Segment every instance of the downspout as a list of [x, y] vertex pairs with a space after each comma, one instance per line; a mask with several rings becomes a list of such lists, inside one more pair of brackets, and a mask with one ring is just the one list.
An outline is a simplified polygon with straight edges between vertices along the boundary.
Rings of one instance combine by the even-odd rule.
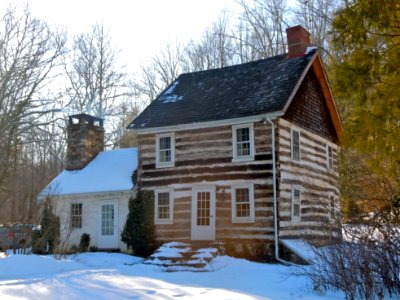
[[271, 125], [272, 143], [272, 151], [273, 183], [273, 202], [274, 208], [273, 206], [274, 218], [274, 239], [275, 259], [279, 262], [286, 265], [295, 265], [297, 264], [284, 260], [279, 257], [279, 245], [278, 222], [278, 213], [277, 202], [276, 179], [276, 170], [275, 139], [275, 124], [271, 121], [270, 117], [265, 120]]

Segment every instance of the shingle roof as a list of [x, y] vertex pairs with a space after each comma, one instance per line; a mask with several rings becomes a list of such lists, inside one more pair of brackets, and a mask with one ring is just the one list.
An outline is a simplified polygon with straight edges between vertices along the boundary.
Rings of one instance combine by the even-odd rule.
[[100, 152], [92, 161], [81, 170], [77, 171], [69, 171], [65, 170], [52, 180], [44, 190], [39, 194], [38, 199], [43, 199], [49, 195], [64, 195], [103, 192], [124, 191], [129, 190], [133, 188], [132, 177], [133, 173], [136, 169], [138, 164], [138, 155], [137, 148], [122, 149]]
[[129, 124], [128, 128], [140, 129], [230, 119], [281, 111], [284, 107], [306, 67], [314, 56], [316, 50], [312, 50], [302, 57], [288, 59], [286, 54], [280, 55], [265, 59], [218, 69], [182, 74], [165, 90], [137, 117]]

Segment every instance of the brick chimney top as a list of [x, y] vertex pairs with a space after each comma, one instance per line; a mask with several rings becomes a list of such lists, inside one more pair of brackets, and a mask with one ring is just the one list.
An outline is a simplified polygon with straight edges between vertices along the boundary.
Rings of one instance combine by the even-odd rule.
[[287, 36], [288, 52], [288, 59], [304, 56], [308, 47], [311, 46], [310, 35], [308, 31], [298, 24], [297, 26], [291, 27], [286, 29]]
[[103, 127], [103, 122], [104, 120], [102, 118], [96, 117], [86, 114], [76, 114], [78, 115], [73, 115], [69, 116], [69, 125], [76, 124], [89, 124], [98, 126]]
[[78, 114], [69, 116], [68, 124], [67, 153], [65, 168], [67, 170], [80, 170], [86, 166], [96, 155], [104, 149], [104, 136], [103, 119], [86, 114]]

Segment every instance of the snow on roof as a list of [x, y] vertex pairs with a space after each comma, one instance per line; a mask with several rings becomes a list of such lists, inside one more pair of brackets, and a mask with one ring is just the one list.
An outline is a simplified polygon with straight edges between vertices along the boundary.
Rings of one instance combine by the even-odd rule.
[[81, 170], [77, 171], [63, 171], [55, 178], [48, 185], [40, 194], [38, 199], [42, 199], [49, 195], [63, 195], [87, 193], [121, 191], [133, 189], [132, 175], [138, 164], [138, 154], [137, 148], [122, 149], [100, 152], [90, 163]]

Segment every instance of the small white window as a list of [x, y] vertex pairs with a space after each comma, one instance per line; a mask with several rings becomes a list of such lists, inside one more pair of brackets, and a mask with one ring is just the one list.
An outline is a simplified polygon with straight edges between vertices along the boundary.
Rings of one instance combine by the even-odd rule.
[[296, 130], [297, 129], [292, 129], [291, 132], [291, 154], [292, 160], [299, 161], [300, 161], [300, 131]]
[[335, 201], [335, 200], [334, 196], [330, 196], [329, 201], [330, 199], [330, 219], [333, 220], [336, 218]]
[[155, 191], [155, 224], [172, 224], [173, 222], [173, 194], [171, 189], [161, 189]]
[[174, 165], [175, 157], [175, 145], [174, 134], [172, 133], [167, 133], [169, 134], [164, 134], [156, 135], [156, 167], [158, 168], [169, 167], [173, 167]]
[[252, 184], [248, 184], [244, 185], [239, 185], [232, 187], [232, 223], [250, 223], [254, 222], [255, 218], [254, 201], [254, 189]]
[[300, 221], [301, 215], [301, 192], [299, 188], [293, 188], [292, 191], [291, 211], [291, 220], [294, 221]]
[[71, 205], [71, 228], [82, 228], [82, 203], [74, 203], [72, 204]]
[[327, 145], [326, 149], [327, 163], [327, 168], [332, 169], [333, 169], [333, 150], [332, 146], [328, 145]]
[[233, 144], [233, 157], [232, 161], [247, 161], [254, 160], [254, 137], [253, 124], [248, 124], [244, 125], [238, 125], [232, 126]]

